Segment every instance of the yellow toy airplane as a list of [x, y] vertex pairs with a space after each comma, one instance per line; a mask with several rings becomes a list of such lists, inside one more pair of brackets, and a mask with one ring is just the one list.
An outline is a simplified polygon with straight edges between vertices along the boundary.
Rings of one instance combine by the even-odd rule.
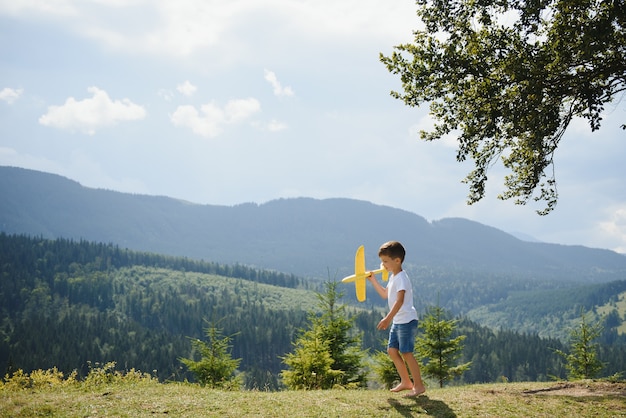
[[355, 274], [342, 279], [343, 283], [355, 282], [357, 300], [362, 303], [366, 298], [366, 279], [370, 273], [375, 274], [382, 273], [382, 279], [387, 282], [388, 278], [388, 271], [383, 268], [377, 270], [369, 271], [365, 271], [365, 261], [364, 246], [362, 245], [356, 250], [355, 261]]

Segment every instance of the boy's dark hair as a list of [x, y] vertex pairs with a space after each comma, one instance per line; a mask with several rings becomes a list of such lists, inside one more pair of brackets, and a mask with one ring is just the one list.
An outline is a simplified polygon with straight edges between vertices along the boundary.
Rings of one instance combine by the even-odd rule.
[[383, 255], [387, 256], [393, 259], [398, 258], [403, 262], [406, 254], [405, 250], [401, 243], [397, 241], [389, 241], [381, 246], [378, 253], [379, 257]]

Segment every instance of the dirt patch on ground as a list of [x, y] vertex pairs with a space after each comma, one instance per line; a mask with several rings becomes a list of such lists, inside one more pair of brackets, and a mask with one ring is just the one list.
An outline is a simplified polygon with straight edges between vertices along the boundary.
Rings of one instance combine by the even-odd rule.
[[609, 382], [565, 382], [563, 383], [558, 383], [548, 387], [544, 388], [524, 391], [523, 394], [528, 395], [554, 395], [580, 397], [599, 396], [617, 396], [626, 397], [626, 382], [613, 383]]

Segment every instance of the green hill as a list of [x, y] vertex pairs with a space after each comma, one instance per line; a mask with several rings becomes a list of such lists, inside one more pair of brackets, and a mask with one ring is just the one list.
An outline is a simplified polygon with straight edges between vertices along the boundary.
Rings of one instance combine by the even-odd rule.
[[187, 377], [177, 359], [190, 354], [189, 338], [202, 338], [206, 327], [213, 321], [230, 333], [237, 334], [233, 355], [244, 358], [241, 366], [252, 373], [255, 367], [261, 367], [264, 373], [276, 374], [281, 368], [280, 359], [290, 348], [295, 332], [305, 324], [307, 312], [314, 309], [316, 302], [315, 293], [303, 289], [284, 287], [284, 283], [299, 286], [299, 281], [293, 277], [275, 272], [263, 272], [237, 266], [231, 267], [123, 250], [110, 245], [79, 243], [63, 240], [48, 241], [0, 234], [0, 263], [1, 269], [0, 296], [1, 313], [0, 368], [4, 370], [48, 368], [56, 367], [66, 372], [76, 369], [85, 376], [90, 363], [116, 361], [124, 368], [156, 371], [160, 379], [181, 379]]
[[564, 288], [545, 290], [528, 290], [512, 292], [496, 303], [491, 303], [472, 309], [466, 314], [467, 318], [494, 329], [514, 329], [520, 332], [529, 333], [535, 333], [543, 337], [552, 337], [566, 341], [572, 328], [579, 322], [582, 311], [591, 316], [593, 320], [604, 320], [609, 319], [606, 324], [605, 339], [612, 339], [624, 335], [626, 312], [624, 306], [623, 295], [626, 290], [626, 279], [609, 283], [589, 285], [581, 285]]

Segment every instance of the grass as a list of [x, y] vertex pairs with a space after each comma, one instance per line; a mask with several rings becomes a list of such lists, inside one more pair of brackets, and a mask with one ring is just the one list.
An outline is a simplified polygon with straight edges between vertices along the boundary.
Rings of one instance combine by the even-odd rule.
[[79, 382], [69, 384], [42, 386], [35, 388], [9, 388], [0, 386], [0, 417], [245, 417], [499, 417], [611, 417], [626, 416], [626, 384], [585, 381], [574, 383], [505, 383], [462, 386], [430, 389], [425, 395], [411, 399], [383, 390], [347, 390], [266, 392], [260, 391], [222, 391], [209, 389], [187, 383], [162, 383], [149, 379], [140, 379], [134, 382], [121, 382], [90, 384]]

